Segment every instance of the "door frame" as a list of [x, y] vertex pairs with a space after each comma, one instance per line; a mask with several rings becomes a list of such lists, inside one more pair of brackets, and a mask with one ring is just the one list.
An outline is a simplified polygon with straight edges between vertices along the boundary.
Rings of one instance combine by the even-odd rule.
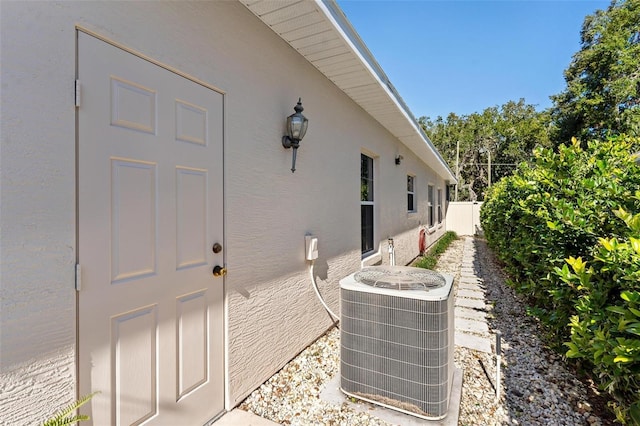
[[[225, 156], [227, 141], [227, 92], [217, 87], [135, 50], [80, 25], [76, 25], [74, 42], [76, 55], [75, 68], [75, 80], [79, 81], [79, 33], [83, 33], [115, 47], [188, 80], [222, 95], [222, 220], [223, 234], [222, 243], [225, 248], [223, 252], [223, 264], [227, 266], [227, 240], [226, 225], [227, 221], [226, 198], [226, 165]], [[81, 93], [77, 92], [76, 85], [75, 126], [75, 198], [75, 258], [76, 265], [75, 286], [75, 302], [76, 306], [75, 321], [75, 388], [76, 400], [83, 396], [79, 395], [80, 373], [80, 348], [81, 344], [79, 336], [80, 321], [79, 298], [81, 273], [77, 268], [80, 258], [79, 241], [79, 150], [80, 146], [79, 123], [79, 115], [78, 110], [81, 106]], [[223, 326], [223, 411], [220, 416], [231, 409], [229, 382], [229, 369], [228, 330], [229, 316], [228, 295], [226, 281], [226, 277], [222, 277]]]

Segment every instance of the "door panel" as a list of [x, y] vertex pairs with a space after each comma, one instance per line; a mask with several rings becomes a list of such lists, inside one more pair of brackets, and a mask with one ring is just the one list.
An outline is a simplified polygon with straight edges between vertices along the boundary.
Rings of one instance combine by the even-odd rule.
[[[112, 353], [112, 385], [117, 391], [114, 395], [113, 414], [116, 424], [138, 424], [157, 414], [157, 392], [156, 371], [158, 350], [156, 337], [157, 323], [157, 306], [153, 305], [112, 318], [112, 341], [118, 344], [111, 347]], [[94, 423], [99, 422], [96, 416]]]
[[178, 299], [177, 314], [177, 327], [178, 385], [178, 398], [182, 398], [199, 386], [206, 382], [208, 375], [208, 347], [207, 342], [209, 333], [208, 326], [206, 293], [198, 292]]
[[207, 193], [207, 171], [200, 169], [190, 169], [182, 167], [176, 167], [176, 176], [177, 218], [177, 242], [176, 251], [177, 257], [176, 261], [178, 269], [206, 264], [207, 243], [206, 239], [207, 211], [208, 200]]
[[119, 159], [111, 158], [111, 214], [110, 227], [112, 232], [111, 239], [111, 282], [115, 283], [138, 278], [156, 273], [156, 220], [158, 216], [156, 200], [157, 187], [156, 170], [158, 166], [154, 163], [137, 161], [130, 159]]
[[224, 264], [224, 252], [214, 253], [211, 248], [214, 243], [223, 243], [223, 99], [221, 94], [80, 31], [79, 36], [79, 76], [82, 86], [82, 103], [78, 111], [78, 188], [79, 260], [83, 273], [82, 288], [79, 294], [79, 385], [81, 395], [99, 390], [87, 410], [96, 425], [165, 424], [203, 424], [223, 410], [224, 399], [223, 300], [223, 277], [213, 277], [213, 265]]

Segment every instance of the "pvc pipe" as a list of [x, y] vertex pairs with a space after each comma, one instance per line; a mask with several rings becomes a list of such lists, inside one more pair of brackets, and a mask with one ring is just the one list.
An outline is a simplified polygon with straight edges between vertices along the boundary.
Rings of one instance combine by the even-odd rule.
[[501, 364], [501, 332], [497, 330], [496, 335], [496, 401], [499, 401], [500, 397], [500, 376], [501, 370], [500, 372]]
[[313, 272], [313, 267], [314, 263], [312, 260], [309, 267], [309, 273], [311, 281], [313, 285], [314, 290], [318, 298], [328, 313], [337, 320], [339, 321], [340, 317], [331, 311], [331, 310], [325, 302], [322, 297], [319, 291]]

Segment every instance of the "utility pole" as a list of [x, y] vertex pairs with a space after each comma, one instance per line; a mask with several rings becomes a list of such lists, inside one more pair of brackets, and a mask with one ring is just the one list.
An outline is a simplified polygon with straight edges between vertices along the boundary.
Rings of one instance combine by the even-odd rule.
[[458, 139], [456, 146], [456, 177], [455, 196], [455, 200], [457, 203], [458, 199], [458, 195], [459, 177], [459, 141]]
[[491, 154], [490, 150], [487, 150], [488, 156], [488, 187], [492, 186], [491, 185], [492, 180], [491, 171]]
[[487, 148], [480, 148], [479, 151], [481, 153], [485, 153], [486, 151], [488, 158], [488, 164], [487, 162], [488, 168], [488, 187], [492, 186], [491, 185], [491, 153], [489, 149]]

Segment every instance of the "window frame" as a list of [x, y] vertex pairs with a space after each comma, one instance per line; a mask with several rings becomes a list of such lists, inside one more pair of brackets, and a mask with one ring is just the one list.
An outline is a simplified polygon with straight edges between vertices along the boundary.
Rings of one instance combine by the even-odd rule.
[[[375, 178], [376, 172], [375, 159], [371, 154], [361, 153], [361, 159], [360, 163], [361, 167], [360, 179], [361, 185], [360, 197], [361, 215], [361, 255], [363, 259], [371, 255], [376, 253], [375, 243], [376, 239], [376, 216], [375, 189], [376, 191]], [[365, 224], [362, 219], [365, 211], [363, 207], [370, 211], [371, 215], [371, 223], [366, 228], [371, 228], [369, 233], [365, 228]], [[366, 185], [367, 195], [367, 200], [363, 200], [363, 181], [369, 183]], [[367, 168], [368, 175], [363, 175], [363, 163], [366, 157], [368, 165]], [[365, 245], [365, 236], [368, 240]], [[366, 245], [370, 249], [365, 250]]]
[[[416, 183], [416, 179], [415, 175], [411, 175], [407, 174], [407, 213], [417, 213], [417, 198]], [[409, 182], [411, 182], [411, 189], [409, 186]]]
[[427, 188], [427, 208], [428, 224], [429, 228], [435, 227], [435, 214], [434, 185], [430, 183]]
[[437, 214], [438, 224], [442, 224], [443, 220], [442, 199], [442, 189], [438, 187], [437, 192]]

